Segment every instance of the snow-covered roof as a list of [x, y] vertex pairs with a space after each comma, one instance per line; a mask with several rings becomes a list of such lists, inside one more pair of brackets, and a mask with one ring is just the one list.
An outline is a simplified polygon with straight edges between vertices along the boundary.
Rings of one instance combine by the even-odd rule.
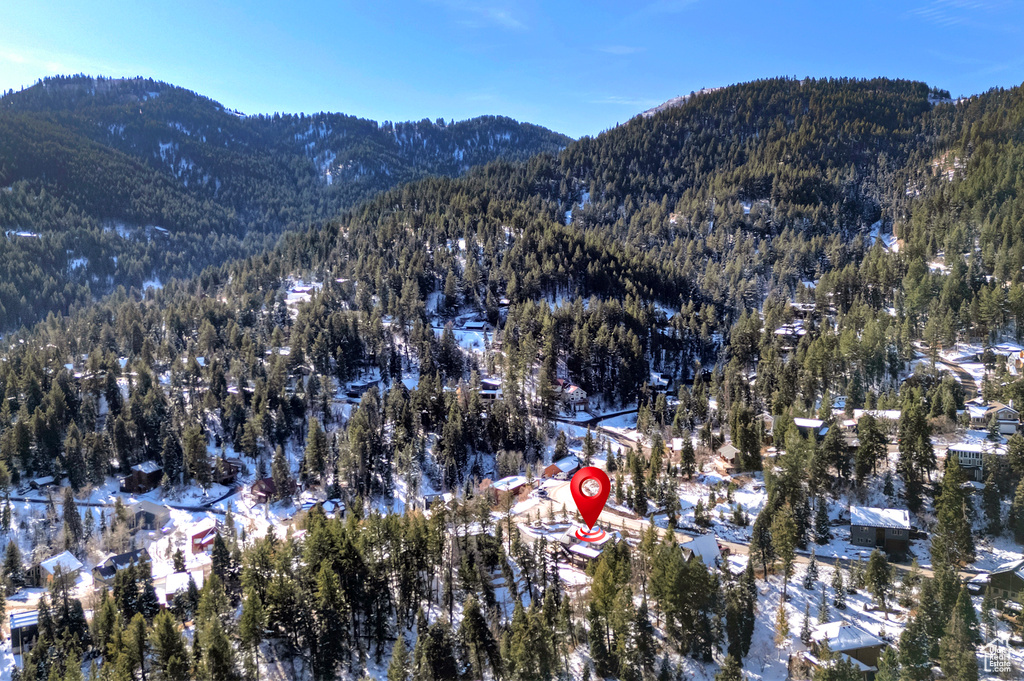
[[684, 551], [688, 550], [699, 557], [704, 564], [709, 567], [713, 567], [721, 556], [717, 540], [717, 536], [713, 533], [695, 536], [691, 541], [684, 543], [681, 547]]
[[830, 650], [839, 653], [880, 645], [885, 645], [884, 641], [857, 626], [845, 621], [834, 621], [815, 627], [811, 635], [811, 640], [815, 642], [827, 642]]
[[171, 512], [170, 511], [169, 507], [161, 505], [151, 501], [143, 499], [129, 505], [129, 509], [132, 513], [147, 512], [156, 516]]
[[991, 572], [990, 575], [997, 574], [1013, 573], [1022, 580], [1024, 580], [1024, 559], [1003, 564]]
[[499, 491], [509, 491], [528, 484], [528, 481], [526, 477], [517, 475], [503, 478], [491, 484], [493, 488]]
[[947, 449], [948, 452], [977, 453], [983, 453], [988, 449], [985, 445], [978, 443], [961, 442], [959, 443], [950, 444]]
[[24, 628], [38, 624], [39, 618], [38, 610], [11, 613], [9, 619], [11, 630]]
[[682, 450], [684, 446], [684, 442], [683, 438], [673, 438], [671, 445], [672, 450], [677, 452]]
[[[877, 420], [899, 421], [901, 414], [901, 410], [880, 410], [876, 409], [872, 410], [858, 409], [853, 409], [853, 421], [859, 421], [865, 415], [870, 415]], [[840, 414], [844, 413], [844, 409], [840, 408], [833, 408], [833, 414]]]
[[58, 567], [66, 574], [67, 573], [80, 570], [83, 565], [77, 558], [68, 551], [65, 551], [40, 563], [40, 567], [48, 573], [53, 575]]
[[167, 575], [165, 582], [165, 593], [172, 594], [187, 589], [190, 577], [196, 582], [196, 586], [201, 589], [204, 583], [204, 576], [201, 570], [194, 573], [186, 572], [177, 572]]
[[850, 506], [851, 525], [865, 526], [869, 527], [899, 529], [910, 529], [909, 511], [905, 509], [896, 509]]
[[799, 428], [805, 428], [816, 429], [821, 428], [825, 422], [819, 419], [799, 418], [794, 418], [793, 423]]
[[566, 472], [572, 470], [574, 470], [579, 467], [579, 462], [576, 456], [570, 455], [552, 463], [561, 470], [559, 471]]
[[595, 559], [600, 556], [600, 551], [592, 547], [580, 544], [575, 544], [569, 548], [569, 551], [591, 559]]
[[208, 532], [216, 529], [216, 519], [210, 516], [206, 516], [191, 526], [188, 530], [189, 535], [193, 537], [201, 533]]
[[145, 461], [131, 467], [132, 470], [145, 474], [153, 474], [163, 469], [154, 461]]

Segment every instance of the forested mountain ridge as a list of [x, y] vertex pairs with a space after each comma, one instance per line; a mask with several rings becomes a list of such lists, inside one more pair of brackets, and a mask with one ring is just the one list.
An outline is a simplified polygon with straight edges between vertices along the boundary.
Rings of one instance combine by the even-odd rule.
[[[161, 500], [209, 488], [230, 453], [282, 493], [225, 512], [205, 587], [180, 591], [165, 614], [150, 606], [149, 564], [123, 576], [95, 611], [91, 629], [58, 587], [23, 678], [76, 677], [78, 656], [95, 653], [109, 673], [120, 666], [172, 678], [268, 678], [260, 664], [300, 666], [314, 680], [367, 673], [394, 678], [656, 678], [702, 676], [787, 678], [789, 642], [830, 621], [885, 628], [879, 677], [927, 679], [938, 664], [947, 678], [977, 679], [978, 617], [958, 574], [998, 539], [1005, 555], [1024, 539], [1024, 435], [1009, 438], [1007, 456], [985, 455], [983, 494], [973, 494], [952, 454], [941, 467], [931, 438], [963, 435], [968, 384], [937, 369], [934, 355], [946, 338], [976, 342], [987, 369], [977, 383], [986, 399], [1024, 402], [1024, 378], [1011, 374], [987, 347], [1024, 332], [1024, 283], [1019, 269], [1021, 89], [994, 91], [954, 104], [925, 84], [894, 81], [776, 79], [727, 87], [524, 162], [494, 161], [456, 177], [428, 177], [383, 191], [332, 219], [289, 233], [272, 249], [219, 265], [148, 294], [121, 291], [7, 338], [0, 374], [0, 487], [47, 476], [68, 478], [61, 509], [32, 525], [34, 546], [91, 558], [112, 553], [128, 532], [118, 514], [79, 522], [75, 499], [146, 461], [162, 465]], [[613, 475], [617, 516], [627, 515], [646, 531], [620, 530], [636, 542], [610, 541], [584, 572], [572, 570], [557, 544], [572, 521], [549, 497], [496, 495], [488, 479], [541, 477], [547, 463], [571, 452], [596, 463]], [[818, 569], [814, 556], [858, 551], [834, 520], [865, 501], [905, 511], [933, 540], [913, 543], [929, 574], [910, 564], [898, 588], [885, 556]], [[593, 412], [636, 411], [635, 422], [594, 434], [553, 395], [558, 375], [584, 389]], [[723, 561], [685, 560], [672, 527], [694, 536], [712, 527], [725, 532], [739, 553]], [[348, 516], [328, 519], [316, 504], [261, 536], [248, 529], [289, 508], [296, 479], [307, 488], [296, 500], [345, 498]], [[731, 441], [741, 476], [722, 479], [713, 451]], [[812, 680], [860, 678], [849, 661], [807, 672]], [[983, 602], [984, 640], [1009, 630]], [[168, 547], [153, 558], [165, 570], [176, 562]], [[482, 376], [501, 387], [483, 402]], [[998, 432], [980, 433], [986, 451], [1000, 441]], [[810, 549], [810, 562], [794, 564], [796, 547]], [[534, 530], [555, 526], [550, 544]]]
[[[0, 247], [0, 281], [0, 329], [28, 322], [49, 311], [64, 311], [118, 285], [141, 287], [145, 281], [196, 274], [204, 267], [268, 248], [282, 231], [299, 228], [331, 216], [382, 189], [432, 174], [457, 175], [476, 164], [499, 158], [517, 160], [565, 146], [569, 139], [545, 129], [496, 116], [458, 122], [379, 123], [341, 114], [244, 116], [187, 90], [151, 80], [110, 80], [78, 76], [44, 80], [32, 87], [0, 98], [0, 228], [27, 236], [7, 239]], [[194, 234], [208, 237], [198, 243]]]

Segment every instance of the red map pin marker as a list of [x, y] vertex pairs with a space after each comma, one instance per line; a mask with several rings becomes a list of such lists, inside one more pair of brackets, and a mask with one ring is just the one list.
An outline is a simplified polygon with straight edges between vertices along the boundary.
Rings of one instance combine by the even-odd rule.
[[[593, 528], [601, 513], [607, 501], [611, 487], [609, 478], [603, 470], [592, 466], [580, 469], [573, 477], [570, 483], [570, 490], [577, 508], [589, 528]], [[584, 492], [583, 485], [590, 480], [596, 482], [599, 488], [596, 494], [590, 495]], [[589, 539], [577, 533], [578, 538], [593, 541], [601, 537], [595, 536]], [[601, 536], [605, 533], [601, 532]]]

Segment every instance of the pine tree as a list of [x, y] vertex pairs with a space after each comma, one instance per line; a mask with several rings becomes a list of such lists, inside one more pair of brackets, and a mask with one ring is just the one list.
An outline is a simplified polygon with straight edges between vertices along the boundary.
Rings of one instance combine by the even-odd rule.
[[1001, 495], [997, 486], [994, 472], [990, 472], [986, 479], [982, 499], [982, 505], [986, 516], [988, 533], [995, 536], [999, 535], [1002, 529], [1001, 516]]
[[83, 537], [84, 532], [82, 524], [81, 517], [74, 499], [73, 491], [70, 487], [66, 487], [63, 494], [62, 509], [63, 520], [74, 548], [79, 545]]
[[810, 558], [805, 573], [803, 585], [804, 589], [810, 591], [814, 589], [814, 585], [818, 578], [818, 570], [815, 552], [812, 547]]
[[64, 443], [65, 459], [65, 469], [67, 473], [69, 485], [76, 492], [87, 483], [88, 473], [82, 450], [82, 439], [76, 423], [72, 422], [69, 426]]
[[1024, 544], [1024, 478], [1022, 478], [1016, 489], [1014, 498], [1012, 503], [1008, 520], [1008, 525], [1013, 532], [1014, 537], [1018, 544]]
[[921, 618], [916, 616], [910, 618], [907, 626], [901, 634], [898, 649], [898, 661], [901, 672], [900, 681], [924, 681], [932, 678], [929, 651], [930, 646], [928, 636]]
[[788, 616], [786, 612], [784, 601], [780, 601], [776, 614], [775, 621], [775, 642], [777, 646], [781, 648], [789, 641], [790, 631]]
[[971, 502], [963, 488], [966, 478], [955, 453], [948, 456], [944, 471], [941, 494], [938, 504], [937, 523], [932, 540], [933, 552], [938, 551], [943, 554], [945, 561], [952, 565], [960, 565], [973, 561], [975, 550], [969, 520], [968, 506]]
[[318, 419], [314, 417], [310, 421], [306, 444], [303, 471], [304, 479], [310, 482], [317, 482], [321, 480], [327, 456], [327, 439]]
[[259, 648], [263, 640], [267, 622], [266, 616], [261, 599], [254, 589], [249, 589], [246, 593], [239, 622], [239, 639], [240, 647], [245, 655], [244, 663], [247, 678], [259, 679]]
[[725, 659], [720, 670], [715, 677], [715, 681], [743, 681], [744, 676], [742, 670], [739, 660], [734, 656], [730, 654]]
[[230, 640], [219, 618], [214, 617], [202, 626], [202, 667], [206, 677], [211, 681], [233, 681], [237, 678], [235, 656]]
[[832, 587], [834, 592], [833, 599], [833, 606], [840, 610], [845, 610], [846, 606], [846, 593], [843, 576], [843, 569], [837, 564], [834, 569], [832, 581]]
[[212, 469], [209, 458], [207, 437], [200, 426], [190, 426], [185, 431], [183, 439], [183, 453], [185, 465], [189, 475], [201, 486], [205, 489], [212, 483]]
[[886, 646], [878, 662], [878, 670], [875, 676], [875, 681], [900, 681], [900, 672], [898, 659], [896, 651], [892, 646]]
[[681, 454], [681, 462], [682, 474], [691, 480], [696, 470], [696, 454], [690, 433], [685, 431], [684, 435], [683, 448]]
[[783, 564], [783, 579], [784, 587], [782, 600], [785, 601], [787, 597], [789, 580], [792, 575], [797, 540], [796, 533], [796, 526], [791, 508], [787, 502], [776, 514], [771, 525], [771, 540], [777, 555]]
[[947, 678], [959, 681], [976, 681], [978, 677], [978, 667], [976, 654], [977, 630], [977, 623], [973, 607], [965, 587], [962, 588], [952, 615], [940, 643], [940, 664], [943, 672]]
[[892, 579], [891, 568], [884, 554], [876, 549], [872, 553], [868, 562], [865, 575], [865, 582], [876, 602], [885, 612], [886, 620], [888, 617], [888, 600], [892, 585]]
[[397, 638], [392, 650], [392, 654], [387, 673], [387, 681], [408, 681], [410, 675], [412, 670], [409, 652], [405, 642], [404, 636], [400, 635]]
[[588, 429], [583, 442], [583, 466], [590, 466], [592, 463], [593, 457], [596, 452], [596, 445], [591, 431], [588, 427]]
[[994, 612], [997, 605], [995, 589], [986, 588], [981, 607], [981, 623], [983, 627], [984, 634], [984, 638], [989, 641], [994, 640], [996, 629], [996, 618]]
[[185, 681], [190, 678], [190, 661], [184, 638], [178, 628], [173, 616], [169, 610], [162, 610], [154, 619], [150, 638], [153, 651], [153, 664], [160, 678], [165, 681]]
[[466, 600], [463, 607], [463, 618], [458, 633], [458, 637], [468, 656], [473, 672], [474, 677], [483, 678], [485, 669], [489, 668], [496, 674], [500, 669], [500, 656], [497, 643], [487, 625], [478, 601], [474, 596], [470, 595]]
[[828, 515], [828, 503], [824, 497], [819, 497], [816, 506], [814, 521], [814, 530], [815, 542], [821, 545], [827, 544], [832, 538], [830, 521]]
[[811, 633], [812, 633], [810, 621], [811, 620], [810, 613], [810, 599], [807, 599], [805, 606], [805, 611], [800, 633], [800, 639], [805, 645], [809, 645], [811, 640]]
[[826, 585], [822, 582], [821, 589], [821, 595], [819, 604], [818, 617], [819, 624], [823, 624], [829, 621], [830, 615], [827, 594]]
[[765, 579], [767, 579], [769, 567], [775, 562], [775, 548], [773, 544], [768, 513], [758, 513], [751, 531], [751, 541], [749, 551], [752, 560], [755, 557], [760, 560], [764, 573]]
[[288, 490], [292, 490], [292, 480], [289, 462], [281, 445], [276, 446], [271, 468], [272, 476], [278, 496], [282, 496], [288, 494]]

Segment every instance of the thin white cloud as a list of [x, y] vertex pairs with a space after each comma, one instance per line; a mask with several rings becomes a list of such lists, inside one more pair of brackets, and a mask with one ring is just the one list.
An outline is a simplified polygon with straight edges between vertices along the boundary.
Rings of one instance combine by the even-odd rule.
[[1015, 19], [1020, 19], [1019, 15], [1007, 17], [1004, 10], [1014, 9], [1014, 5], [1001, 0], [932, 0], [926, 4], [909, 10], [905, 16], [945, 28], [961, 26], [984, 30], [1003, 32], [1018, 33], [1020, 28]]
[[459, 15], [458, 24], [470, 28], [496, 27], [511, 30], [523, 30], [527, 28], [525, 24], [513, 14], [512, 9], [501, 4], [484, 0], [428, 0], [434, 4], [441, 5], [454, 14]]
[[621, 56], [633, 54], [645, 51], [647, 48], [622, 45], [609, 45], [607, 46], [599, 47], [597, 50], [604, 53]]

